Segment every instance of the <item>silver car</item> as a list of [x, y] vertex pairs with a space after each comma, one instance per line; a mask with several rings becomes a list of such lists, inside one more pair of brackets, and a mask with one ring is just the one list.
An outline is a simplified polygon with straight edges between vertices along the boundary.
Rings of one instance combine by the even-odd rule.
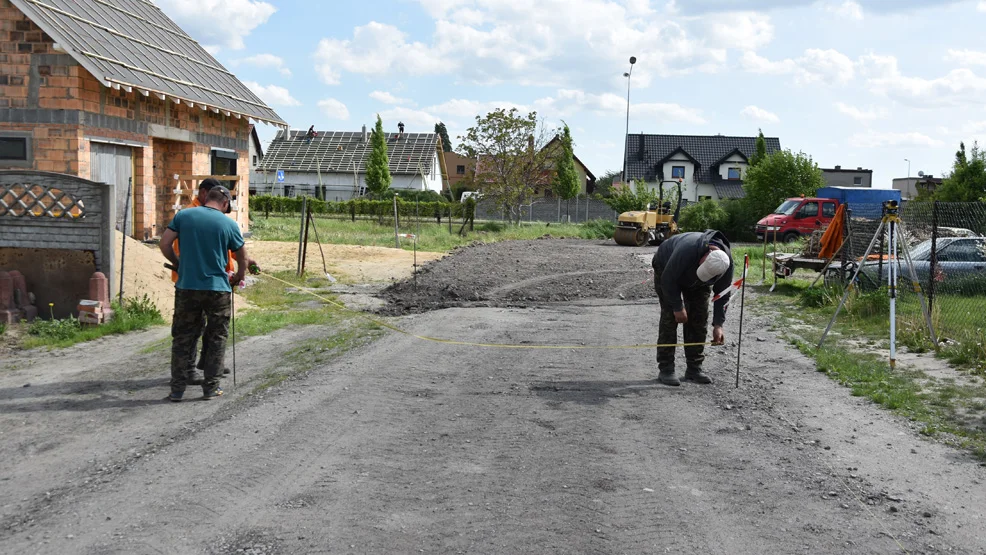
[[[937, 239], [937, 259], [936, 282], [946, 284], [959, 278], [975, 276], [981, 277], [986, 285], [986, 274], [982, 274], [986, 267], [986, 237], [942, 237]], [[909, 249], [917, 277], [922, 284], [927, 286], [931, 265], [932, 241], [928, 239]], [[870, 282], [877, 280], [879, 260], [869, 260], [862, 269]], [[909, 277], [909, 271], [906, 261], [901, 260], [900, 277], [906, 281]], [[883, 263], [883, 282], [887, 280], [888, 265]]]

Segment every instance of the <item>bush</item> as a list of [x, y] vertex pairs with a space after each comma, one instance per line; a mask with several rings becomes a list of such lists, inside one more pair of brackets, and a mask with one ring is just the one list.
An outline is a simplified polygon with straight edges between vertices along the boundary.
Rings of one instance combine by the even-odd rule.
[[81, 331], [81, 325], [77, 319], [73, 318], [69, 318], [61, 320], [54, 319], [50, 320], [35, 319], [30, 325], [28, 329], [28, 334], [44, 339], [58, 341], [70, 339]]
[[145, 294], [140, 298], [126, 298], [121, 316], [136, 323], [145, 323], [148, 325], [163, 321], [163, 318], [159, 310], [150, 298]]
[[728, 222], [729, 214], [722, 208], [718, 202], [710, 200], [704, 200], [696, 204], [691, 204], [682, 210], [678, 223], [679, 228], [683, 231], [704, 231], [708, 229], [722, 230]]
[[615, 191], [609, 198], [603, 198], [604, 202], [613, 210], [619, 214], [628, 211], [644, 210], [651, 203], [659, 200], [656, 192], [649, 190], [643, 182], [637, 180], [633, 190], [626, 186], [621, 187]]
[[836, 289], [829, 288], [809, 287], [800, 292], [798, 300], [799, 305], [809, 308], [821, 308], [836, 305], [841, 297], [841, 293]]
[[6, 331], [7, 327], [5, 323], [0, 323], [0, 336], [4, 335], [4, 334]]
[[589, 221], [582, 225], [580, 232], [580, 237], [587, 239], [607, 239], [613, 237], [615, 230], [615, 224], [612, 220], [606, 219], [595, 219]]

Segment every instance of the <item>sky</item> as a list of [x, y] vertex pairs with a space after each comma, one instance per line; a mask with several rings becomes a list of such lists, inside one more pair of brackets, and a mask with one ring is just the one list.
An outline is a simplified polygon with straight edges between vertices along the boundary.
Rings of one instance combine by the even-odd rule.
[[[986, 143], [986, 0], [369, 0], [364, 2], [281, 0], [154, 0], [156, 4], [297, 130], [357, 131], [380, 115], [388, 131], [403, 121], [408, 132], [432, 132], [437, 121], [446, 123], [454, 147], [476, 117], [500, 107], [537, 112], [551, 128], [567, 123], [572, 131], [576, 154], [596, 176], [622, 167], [629, 83], [629, 133], [754, 136], [758, 130], [780, 139], [782, 147], [810, 155], [821, 167], [872, 168], [875, 187], [890, 187], [892, 178], [949, 172], [960, 141]], [[257, 129], [265, 146], [277, 130], [261, 123]], [[629, 79], [629, 57], [637, 58]]]

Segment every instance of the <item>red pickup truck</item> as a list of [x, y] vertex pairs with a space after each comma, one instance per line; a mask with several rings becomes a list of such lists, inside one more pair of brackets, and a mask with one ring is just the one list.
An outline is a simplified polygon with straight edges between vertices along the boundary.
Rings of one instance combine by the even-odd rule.
[[758, 240], [773, 240], [775, 236], [779, 241], [790, 242], [796, 240], [802, 236], [807, 236], [817, 229], [824, 229], [833, 219], [839, 204], [838, 199], [826, 198], [792, 198], [786, 200], [771, 214], [761, 219], [755, 227]]

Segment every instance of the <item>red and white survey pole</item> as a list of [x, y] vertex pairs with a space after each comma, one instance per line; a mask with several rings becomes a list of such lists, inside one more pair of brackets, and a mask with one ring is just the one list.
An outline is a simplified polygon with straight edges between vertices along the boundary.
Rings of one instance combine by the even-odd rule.
[[737, 357], [736, 374], [735, 387], [739, 388], [740, 370], [740, 364], [742, 345], [743, 322], [745, 299], [745, 291], [746, 279], [748, 274], [749, 264], [749, 254], [746, 254], [744, 258], [744, 264], [742, 276], [739, 287], [740, 291], [740, 316], [738, 342]]

